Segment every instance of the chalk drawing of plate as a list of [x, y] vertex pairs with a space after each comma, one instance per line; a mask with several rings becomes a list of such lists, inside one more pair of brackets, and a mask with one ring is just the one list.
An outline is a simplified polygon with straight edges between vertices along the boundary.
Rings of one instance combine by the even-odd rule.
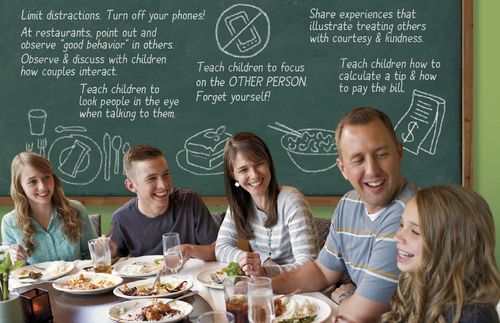
[[197, 165], [188, 163], [186, 153], [184, 149], [177, 153], [176, 158], [177, 163], [180, 168], [192, 174], [204, 176], [205, 175], [219, 175], [223, 174], [223, 164], [221, 163], [214, 167], [210, 168], [206, 168], [198, 166]]
[[71, 134], [71, 135], [60, 137], [54, 141], [49, 150], [48, 154], [48, 158], [52, 163], [58, 174], [63, 182], [76, 185], [85, 185], [95, 181], [101, 170], [103, 157], [101, 149], [97, 143], [92, 139], [86, 136], [78, 134]]

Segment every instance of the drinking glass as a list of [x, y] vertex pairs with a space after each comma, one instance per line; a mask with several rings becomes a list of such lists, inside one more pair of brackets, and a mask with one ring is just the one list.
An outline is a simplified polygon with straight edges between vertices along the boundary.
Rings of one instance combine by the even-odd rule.
[[173, 275], [176, 275], [178, 270], [183, 264], [183, 259], [182, 252], [180, 248], [180, 240], [178, 232], [169, 232], [162, 235], [163, 247], [163, 251], [165, 267], [170, 270]]
[[216, 311], [212, 311], [204, 313], [198, 317], [197, 322], [198, 323], [235, 323], [233, 314], [229, 313], [230, 312]]
[[252, 281], [248, 285], [248, 317], [250, 323], [272, 323], [274, 319], [274, 305], [271, 278], [267, 277], [254, 277]]
[[105, 237], [98, 237], [100, 238], [89, 240], [88, 244], [94, 270], [97, 273], [107, 273], [112, 274], [111, 259], [111, 253], [110, 249], [109, 238]]
[[224, 295], [226, 306], [226, 310], [234, 315], [235, 323], [248, 323], [248, 310], [247, 297], [248, 285], [252, 279], [246, 276], [228, 276], [223, 281]]

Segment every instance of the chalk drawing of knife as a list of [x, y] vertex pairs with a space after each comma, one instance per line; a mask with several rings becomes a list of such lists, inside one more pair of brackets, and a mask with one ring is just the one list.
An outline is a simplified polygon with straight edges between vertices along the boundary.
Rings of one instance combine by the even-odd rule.
[[110, 176], [111, 156], [111, 139], [109, 133], [105, 133], [103, 137], [103, 141], [104, 159], [104, 177], [105, 181], [109, 181], [110, 180]]
[[81, 126], [66, 126], [58, 125], [57, 127], [56, 125], [55, 131], [56, 133], [69, 132], [87, 132], [87, 130], [85, 127]]
[[111, 145], [114, 151], [114, 174], [118, 174], [119, 173], [120, 161], [120, 154], [122, 146], [122, 140], [121, 136], [115, 135], [112, 140]]

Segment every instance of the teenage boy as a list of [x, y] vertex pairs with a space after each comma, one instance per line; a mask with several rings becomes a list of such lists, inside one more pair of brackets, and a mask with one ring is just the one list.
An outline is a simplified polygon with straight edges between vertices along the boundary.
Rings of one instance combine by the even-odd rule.
[[192, 257], [207, 261], [215, 260], [214, 251], [218, 228], [209, 211], [199, 196], [193, 190], [174, 188], [172, 180], [166, 160], [161, 150], [149, 145], [137, 145], [132, 147], [126, 152], [123, 163], [126, 174], [125, 187], [137, 196], [127, 202], [114, 213], [112, 219], [112, 232], [110, 237], [112, 242], [112, 256], [138, 256], [163, 254], [162, 235], [168, 232], [179, 232], [184, 262]]
[[402, 159], [402, 146], [397, 140], [391, 121], [383, 112], [370, 108], [358, 108], [346, 114], [339, 122], [336, 129], [336, 141], [338, 153], [337, 164], [344, 178], [350, 182], [354, 189], [343, 196], [335, 210], [328, 238], [317, 260], [301, 267], [296, 271], [282, 274], [273, 278], [272, 285], [276, 293], [286, 293], [300, 287], [303, 291], [318, 291], [338, 282], [348, 273], [356, 287], [351, 290], [342, 288], [332, 294], [332, 299], [339, 304], [338, 315], [348, 321], [361, 322], [370, 322], [375, 321], [390, 308], [389, 304], [397, 286], [399, 273], [396, 263], [396, 246], [394, 236], [399, 227], [401, 215], [406, 204], [416, 192], [417, 187], [406, 181], [400, 170]]

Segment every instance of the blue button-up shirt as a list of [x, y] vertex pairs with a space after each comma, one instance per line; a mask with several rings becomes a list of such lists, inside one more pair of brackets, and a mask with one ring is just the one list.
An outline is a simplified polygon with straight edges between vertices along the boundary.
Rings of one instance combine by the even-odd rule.
[[[88, 245], [88, 240], [98, 237], [91, 223], [85, 207], [79, 201], [70, 200], [70, 202], [78, 211], [79, 216], [82, 222], [81, 235], [74, 243], [64, 234], [63, 227], [63, 219], [54, 208], [47, 230], [43, 229], [38, 222], [33, 219], [31, 221], [35, 231], [34, 240], [35, 249], [26, 261], [30, 264], [57, 260], [72, 261], [78, 259], [89, 259], [90, 255]], [[23, 233], [17, 225], [15, 217], [15, 209], [3, 216], [1, 229], [2, 233], [2, 241], [12, 244], [22, 244], [23, 238]]]

